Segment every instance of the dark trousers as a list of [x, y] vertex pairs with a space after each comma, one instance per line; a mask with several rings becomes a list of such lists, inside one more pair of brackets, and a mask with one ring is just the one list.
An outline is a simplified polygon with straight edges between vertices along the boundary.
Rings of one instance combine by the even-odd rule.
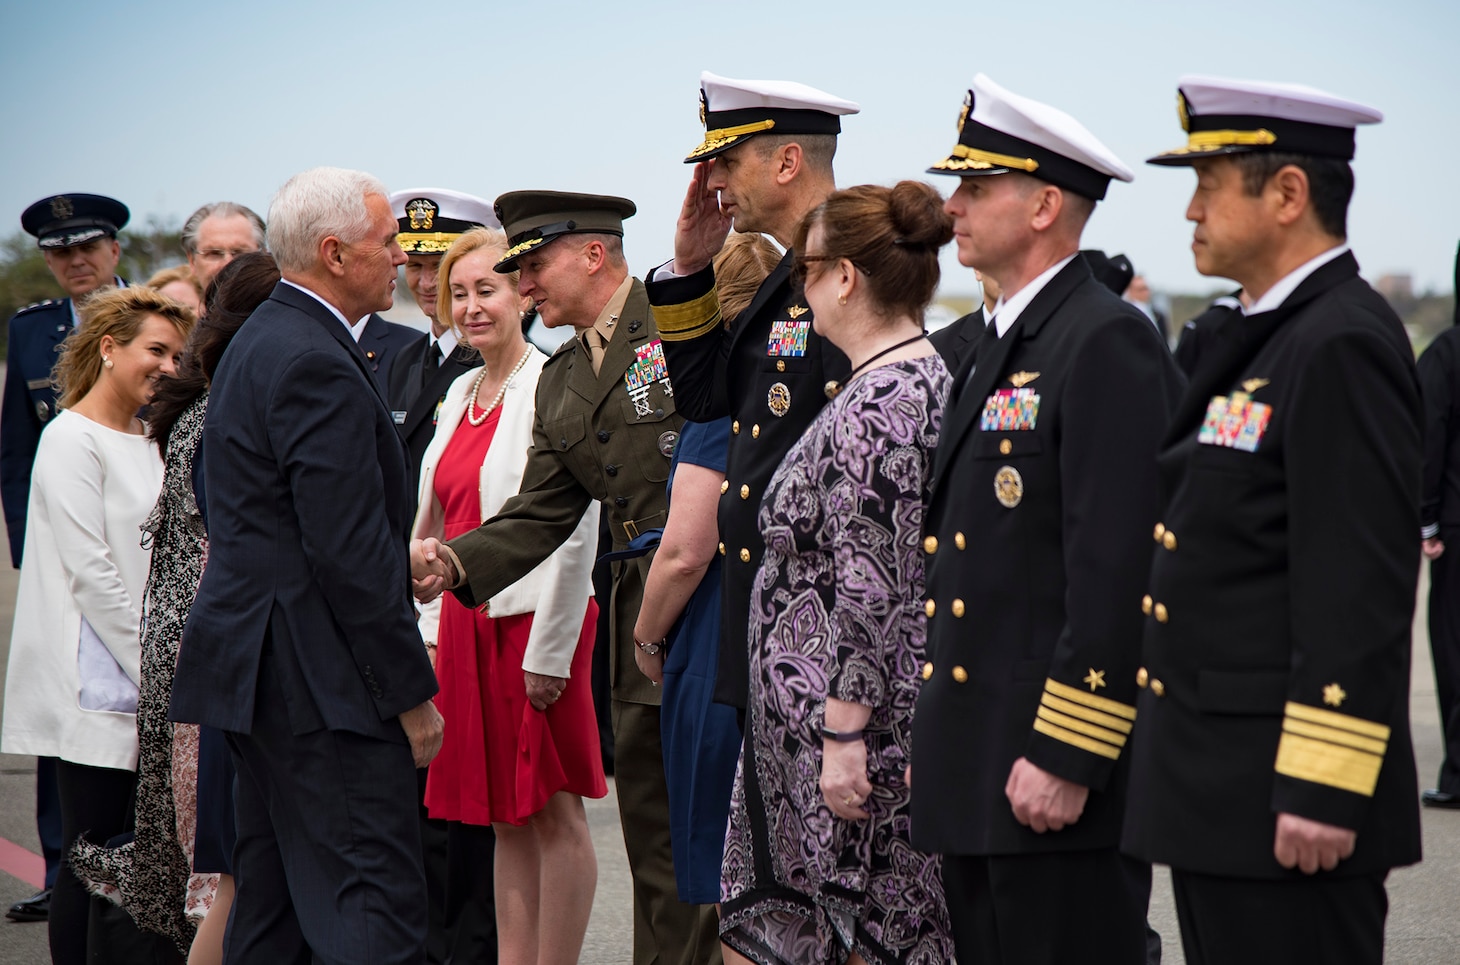
[[424, 803], [424, 796], [428, 770], [424, 768], [417, 770], [419, 825], [422, 843], [423, 867], [427, 885], [427, 913], [428, 925], [427, 958], [428, 965], [443, 965], [447, 962], [448, 940], [444, 922], [447, 866], [449, 850], [446, 822], [430, 818]]
[[1142, 965], [1146, 960], [1146, 904], [1131, 886], [1131, 860], [1110, 849], [1039, 854], [980, 856], [944, 855], [943, 879], [958, 961], [994, 965], [1063, 965], [1070, 962], [1100, 961], [1103, 965]]
[[495, 917], [494, 863], [495, 854], [495, 835], [492, 828], [451, 821], [445, 822], [448, 855], [444, 895], [444, 924], [448, 945], [445, 961], [450, 965], [490, 965], [498, 960], [498, 941]]
[[628, 862], [632, 877], [634, 917], [633, 965], [718, 965], [721, 959], [718, 931], [718, 916], [715, 906], [689, 904], [679, 901], [672, 855], [668, 792], [664, 773], [659, 706], [616, 700], [612, 702], [615, 743], [616, 787]]
[[1428, 624], [1445, 749], [1437, 784], [1439, 791], [1460, 795], [1460, 528], [1447, 528], [1439, 533], [1448, 550], [1430, 564], [1431, 585], [1428, 610]]
[[261, 669], [256, 714], [251, 734], [227, 734], [237, 770], [235, 789], [237, 839], [232, 862], [237, 889], [225, 945], [225, 961], [231, 965], [314, 963], [326, 965], [421, 965], [426, 958], [427, 898], [419, 825], [416, 772], [408, 744], [339, 731], [320, 730], [298, 736], [290, 732], [281, 689], [267, 660]]
[[37, 765], [36, 819], [38, 835], [45, 866], [45, 888], [54, 887], [61, 864], [64, 839], [56, 771], [57, 758], [38, 757]]
[[1384, 925], [1387, 912], [1386, 873], [1349, 877], [1315, 876], [1311, 878], [1271, 881], [1219, 877], [1171, 870], [1184, 953], [1188, 965], [1287, 965], [1303, 961], [1330, 965], [1366, 965], [1383, 962]]
[[[118, 769], [86, 766], [65, 761], [56, 761], [55, 766], [62, 825], [62, 838], [66, 851], [84, 833], [89, 841], [102, 844], [132, 828], [136, 772]], [[105, 948], [89, 948], [88, 929], [94, 910], [101, 913], [109, 903], [90, 894], [73, 872], [68, 861], [63, 860], [54, 884], [48, 922], [51, 959], [54, 965], [91, 965], [114, 960]], [[118, 922], [122, 931], [136, 937], [137, 929], [126, 920]]]

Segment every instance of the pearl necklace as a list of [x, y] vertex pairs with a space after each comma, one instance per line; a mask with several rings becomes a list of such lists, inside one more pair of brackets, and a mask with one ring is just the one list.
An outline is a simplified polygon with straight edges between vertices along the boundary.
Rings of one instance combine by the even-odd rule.
[[489, 414], [501, 403], [508, 385], [515, 376], [525, 365], [531, 356], [533, 349], [530, 345], [519, 361], [505, 379], [492, 402], [482, 410], [479, 416], [474, 413], [474, 405], [481, 386], [487, 373], [487, 368], [484, 364], [474, 382], [471, 394], [468, 400], [467, 418], [470, 424], [475, 427], [482, 425], [486, 420]]

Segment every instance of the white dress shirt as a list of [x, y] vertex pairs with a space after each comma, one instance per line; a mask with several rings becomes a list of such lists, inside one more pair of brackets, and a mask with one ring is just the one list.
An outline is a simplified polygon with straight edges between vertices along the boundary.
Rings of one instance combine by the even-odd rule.
[[1276, 309], [1291, 295], [1302, 282], [1320, 267], [1349, 251], [1349, 246], [1345, 243], [1326, 251], [1301, 265], [1276, 283], [1249, 307], [1244, 308], [1244, 315], [1252, 315]]

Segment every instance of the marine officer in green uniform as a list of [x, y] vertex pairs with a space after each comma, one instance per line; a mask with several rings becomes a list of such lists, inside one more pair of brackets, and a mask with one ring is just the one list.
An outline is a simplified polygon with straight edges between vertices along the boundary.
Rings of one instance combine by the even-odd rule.
[[[533, 299], [545, 326], [573, 326], [577, 332], [545, 364], [537, 387], [534, 440], [519, 492], [482, 526], [443, 545], [431, 539], [411, 546], [419, 597], [431, 598], [444, 584], [466, 605], [476, 607], [528, 573], [571, 535], [592, 500], [601, 503], [619, 551], [644, 532], [663, 527], [667, 516], [665, 485], [682, 421], [644, 285], [630, 276], [622, 249], [623, 220], [636, 212], [635, 204], [624, 198], [542, 191], [518, 191], [499, 196], [494, 206], [511, 245], [496, 269], [520, 269], [520, 293]], [[633, 654], [633, 634], [651, 556], [615, 561], [610, 612], [615, 769], [620, 813], [634, 890], [634, 962], [638, 965], [719, 962], [718, 921], [713, 907], [679, 902], [672, 863], [667, 792], [663, 768], [657, 687], [638, 670]]]
[[1197, 184], [1187, 210], [1197, 271], [1240, 283], [1245, 299], [1203, 348], [1158, 458], [1164, 493], [1147, 589], [1126, 604], [1145, 619], [1124, 848], [1141, 858], [1170, 865], [1186, 960], [1190, 963], [1382, 962], [1387, 873], [1420, 859], [1418, 787], [1409, 723], [1411, 633], [1419, 560], [1422, 411], [1412, 348], [1396, 313], [1363, 279], [1345, 238], [1357, 125], [1381, 121], [1380, 111], [1310, 87], [1188, 76], [1179, 82], [1180, 115], [1188, 140], [1150, 163], [1193, 167]]
[[[833, 160], [842, 116], [859, 112], [857, 104], [796, 82], [736, 80], [704, 72], [701, 82], [701, 117], [706, 137], [684, 160], [696, 166], [676, 227], [674, 259], [652, 272], [647, 291], [660, 326], [666, 359], [680, 392], [680, 411], [697, 422], [732, 416], [726, 479], [719, 504], [720, 552], [727, 557], [722, 576], [722, 639], [714, 700], [744, 709], [748, 685], [748, 616], [751, 586], [764, 553], [756, 515], [772, 474], [851, 369], [844, 355], [814, 331], [811, 311], [791, 277], [791, 242], [803, 217], [835, 190]], [[786, 250], [782, 260], [763, 282], [751, 304], [734, 319], [721, 318], [712, 263], [733, 224], [736, 231], [769, 234]]]

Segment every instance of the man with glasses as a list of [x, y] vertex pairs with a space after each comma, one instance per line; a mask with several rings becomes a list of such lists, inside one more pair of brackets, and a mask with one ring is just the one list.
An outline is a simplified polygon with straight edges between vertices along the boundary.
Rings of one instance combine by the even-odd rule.
[[221, 201], [204, 205], [191, 214], [184, 224], [181, 234], [181, 245], [201, 294], [205, 294], [209, 285], [220, 270], [240, 255], [264, 249], [265, 223], [255, 212], [245, 206], [229, 201]]

